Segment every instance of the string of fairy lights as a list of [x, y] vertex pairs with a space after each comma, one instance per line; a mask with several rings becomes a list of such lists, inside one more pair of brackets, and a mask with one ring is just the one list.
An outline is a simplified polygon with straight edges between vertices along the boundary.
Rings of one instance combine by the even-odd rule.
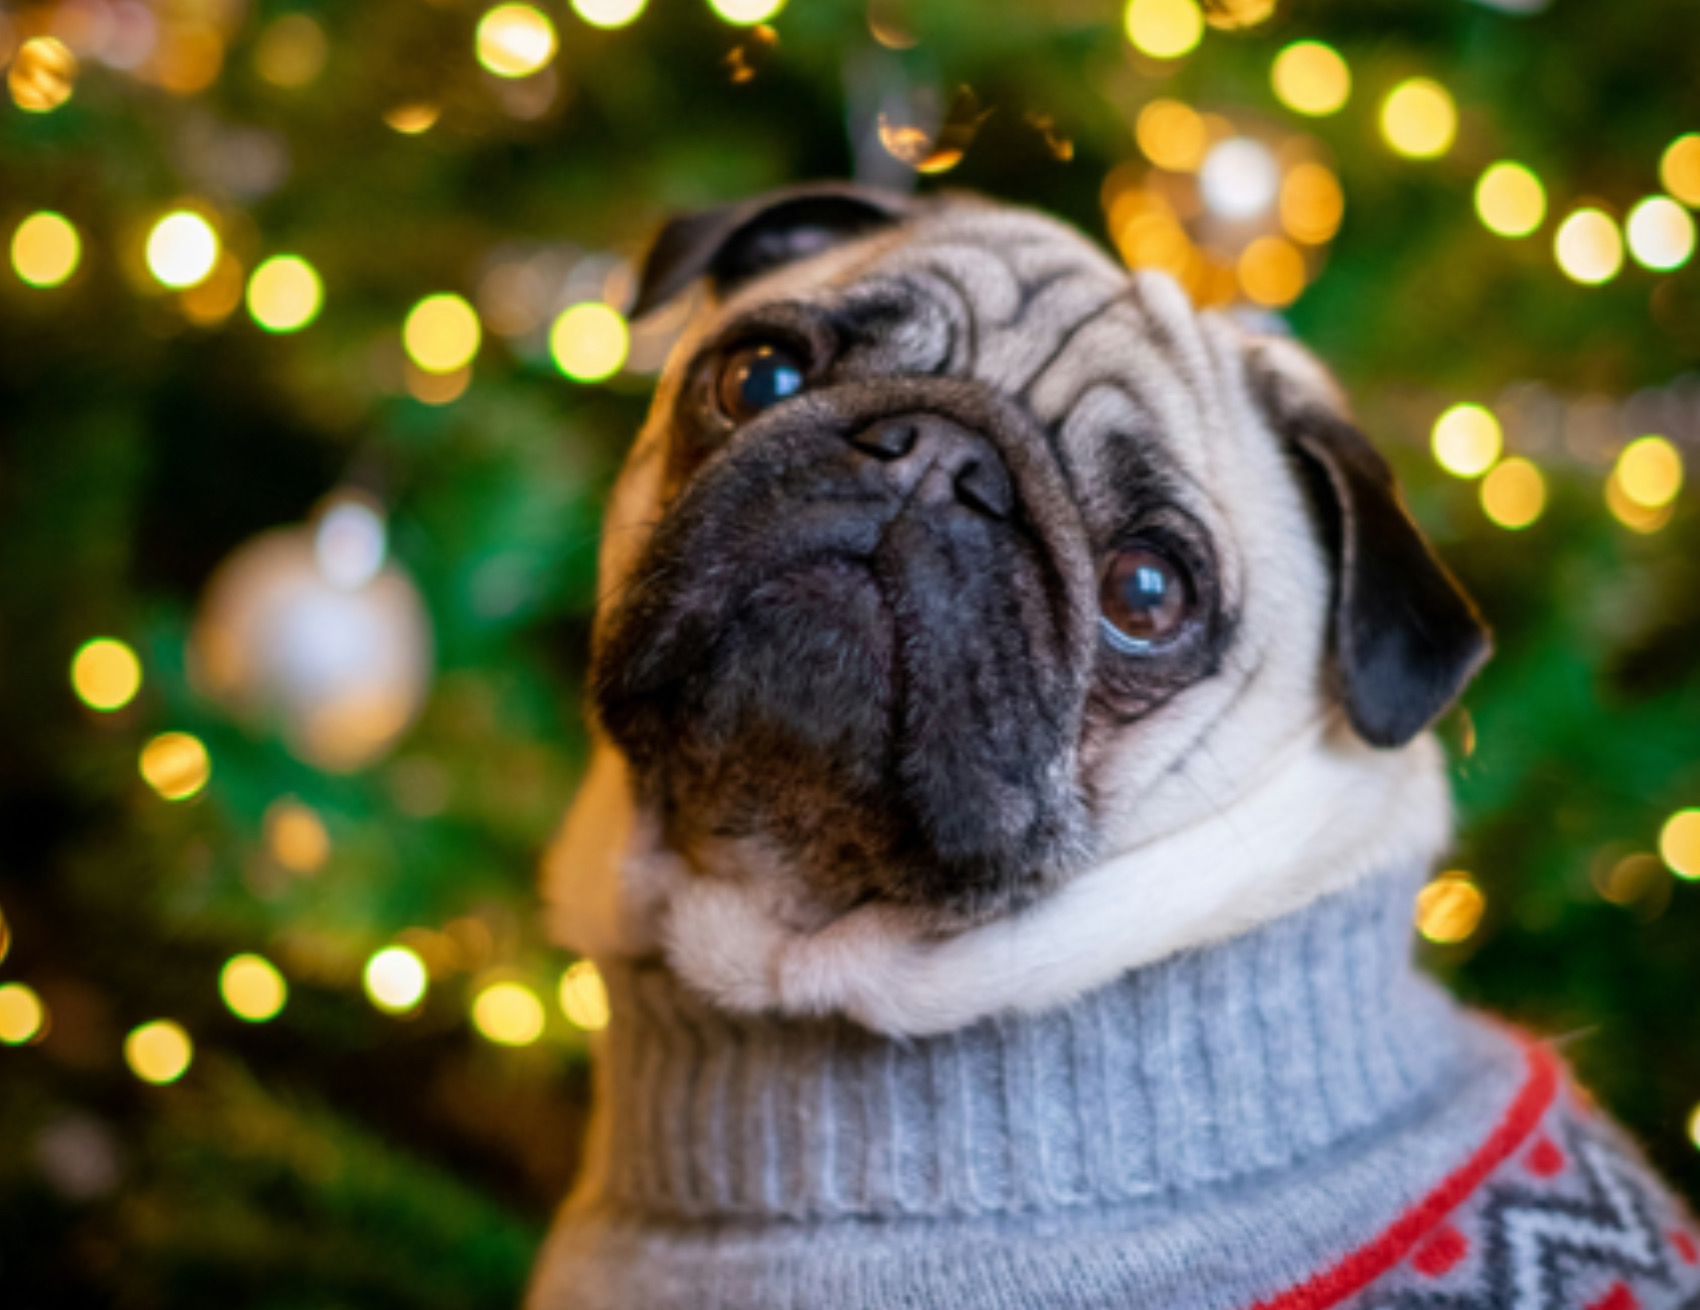
[[[1302, 295], [1344, 219], [1347, 192], [1323, 153], [1303, 136], [1273, 135], [1258, 121], [1160, 96], [1146, 100], [1133, 125], [1147, 167], [1128, 162], [1104, 180], [1103, 203], [1109, 234], [1129, 266], [1167, 269], [1204, 305], [1246, 303], [1280, 311]], [[621, 306], [630, 292], [630, 270], [614, 257], [590, 257], [567, 302], [538, 306], [523, 280], [526, 261], [497, 262], [471, 299], [453, 291], [431, 291], [413, 304], [396, 328], [408, 392], [425, 404], [450, 404], [466, 391], [488, 327], [513, 338], [546, 326], [546, 354], [568, 380], [591, 385], [660, 362], [651, 350], [641, 362]], [[1631, 261], [1653, 274], [1678, 270], [1694, 256], [1700, 192], [1700, 132], [1672, 139], [1657, 157], [1658, 187], [1615, 214], [1600, 201], [1575, 202], [1559, 220], [1546, 184], [1528, 163], [1501, 158], [1479, 172], [1470, 196], [1482, 227], [1506, 241], [1526, 241], [1549, 226], [1554, 266], [1583, 288], [1611, 283]], [[45, 115], [70, 102], [89, 62], [185, 96], [204, 90], [220, 77], [236, 19], [181, 18], [140, 5], [61, 4], [0, 21], [0, 61], [16, 108]], [[285, 336], [311, 328], [334, 293], [302, 252], [270, 251], [247, 268], [231, 247], [241, 224], [217, 204], [198, 198], [179, 202], [132, 233], [134, 249], [111, 252], [120, 268], [136, 267], [197, 326], [217, 326], [242, 307], [262, 331]], [[1494, 409], [1468, 401], [1446, 407], [1432, 424], [1431, 453], [1447, 474], [1477, 481], [1483, 513], [1500, 528], [1522, 530], [1539, 520], [1547, 502], [1546, 476], [1528, 455], [1511, 453]], [[531, 3], [497, 3], [478, 19], [470, 52], [516, 118], [536, 117], [553, 99], [560, 34], [553, 19]], [[1122, 23], [1131, 50], [1158, 71], [1176, 68], [1200, 47], [1210, 27], [1250, 28], [1271, 16], [1277, 0], [1222, 0], [1207, 15], [1195, 0], [1127, 0]], [[1605, 502], [1614, 517], [1637, 532], [1657, 532], [1669, 519], [1684, 478], [1683, 454], [1668, 437], [1647, 433], [1621, 446], [1605, 484]], [[442, 932], [414, 927], [370, 954], [359, 977], [369, 1003], [388, 1016], [417, 1015], [454, 952], [452, 924]], [[1457, 100], [1438, 78], [1417, 75], [1384, 90], [1374, 120], [1386, 148], [1415, 164], [1443, 159], [1461, 131]], [[1275, 53], [1268, 74], [1275, 100], [1303, 120], [1343, 113], [1357, 94], [1348, 58], [1321, 40], [1300, 39]], [[87, 264], [84, 231], [68, 215], [42, 209], [16, 223], [8, 251], [19, 281], [46, 294], [74, 287]], [[471, 970], [471, 1024], [498, 1045], [529, 1046], [549, 1031], [548, 1009], [531, 981]], [[293, 12], [270, 21], [251, 47], [255, 72], [268, 84], [288, 91], [311, 85], [326, 65], [330, 42], [314, 17]], [[104, 635], [85, 642], [70, 660], [70, 686], [92, 714], [118, 714], [135, 701], [145, 681], [142, 661], [126, 642]], [[188, 803], [207, 791], [214, 761], [196, 735], [171, 729], [147, 738], [137, 756], [139, 777], [163, 803]], [[330, 861], [333, 841], [321, 816], [296, 797], [283, 796], [265, 810], [261, 838], [270, 859], [294, 876], [313, 877]], [[968, 95], [934, 132], [882, 123], [879, 138], [892, 156], [926, 174], [945, 172], [960, 161], [985, 111]], [[215, 982], [226, 1008], [245, 1023], [268, 1023], [287, 1008], [290, 984], [273, 961], [249, 951], [227, 960]], [[1417, 926], [1433, 942], [1466, 941], [1482, 920], [1486, 897], [1467, 872], [1453, 870], [1432, 881], [1418, 901]], [[130, 1031], [123, 1055], [137, 1077], [154, 1084], [179, 1079], [194, 1060], [194, 1039], [176, 1019], [156, 1018]], [[607, 996], [592, 964], [570, 965], [553, 988], [559, 1010], [575, 1031], [596, 1031], [608, 1022]], [[40, 1042], [52, 1022], [42, 998], [23, 982], [0, 984], [0, 1043]], [[1700, 808], [1671, 814], [1657, 837], [1658, 862], [1683, 879], [1700, 879]], [[595, 28], [616, 29], [640, 19], [647, 0], [570, 0], [576, 18]], [[707, 0], [724, 22], [764, 34], [785, 0]], [[383, 121], [403, 137], [431, 132], [444, 112], [442, 104], [420, 99], [390, 106]], [[872, 38], [892, 50], [916, 44], [895, 7], [875, 0], [868, 15]], [[1616, 900], [1655, 856], [1640, 851], [1617, 861], [1596, 880], [1605, 899]], [[1073, 152], [1047, 120], [1037, 124], [1059, 160]], [[10, 928], [0, 916], [0, 961], [11, 947]], [[749, 68], [732, 60], [734, 81]]]

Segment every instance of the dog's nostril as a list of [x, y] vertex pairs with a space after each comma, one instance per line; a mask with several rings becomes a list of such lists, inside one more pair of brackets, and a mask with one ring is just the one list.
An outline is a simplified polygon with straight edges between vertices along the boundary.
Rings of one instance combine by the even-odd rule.
[[851, 444], [866, 453], [881, 459], [891, 460], [904, 457], [914, 449], [918, 437], [916, 425], [911, 420], [888, 420], [856, 433], [850, 439]]
[[999, 461], [974, 459], [963, 466], [956, 475], [955, 486], [960, 501], [996, 518], [1008, 517], [1013, 507], [1013, 489], [1007, 472]]

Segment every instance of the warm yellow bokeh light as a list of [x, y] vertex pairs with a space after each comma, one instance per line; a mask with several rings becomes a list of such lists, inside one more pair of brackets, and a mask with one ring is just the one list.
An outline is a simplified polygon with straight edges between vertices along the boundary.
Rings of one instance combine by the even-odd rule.
[[1138, 51], [1157, 59], [1174, 59], [1184, 56], [1199, 44], [1206, 28], [1203, 14], [1196, 0], [1129, 0], [1123, 17], [1127, 38]]
[[284, 868], [301, 875], [312, 875], [322, 868], [330, 853], [330, 840], [322, 821], [312, 808], [291, 797], [283, 797], [269, 806], [263, 818], [264, 841], [271, 856]]
[[25, 1044], [37, 1038], [44, 1026], [46, 1014], [43, 1004], [33, 989], [21, 983], [0, 984], [0, 1041], [10, 1045]]
[[12, 939], [10, 926], [3, 913], [0, 913], [0, 962], [4, 961], [9, 951]]
[[1661, 830], [1659, 848], [1661, 856], [1672, 871], [1687, 880], [1700, 880], [1700, 809], [1690, 808], [1676, 812], [1668, 819]]
[[255, 48], [254, 59], [256, 70], [265, 81], [282, 88], [295, 89], [309, 84], [318, 77], [326, 61], [327, 43], [323, 30], [313, 18], [303, 13], [291, 13], [278, 18], [264, 30]]
[[222, 969], [219, 980], [219, 991], [228, 1008], [237, 1016], [249, 1022], [265, 1022], [275, 1017], [286, 1004], [288, 992], [287, 984], [279, 971], [263, 957], [251, 953], [233, 957]]
[[1174, 100], [1161, 98], [1150, 101], [1141, 111], [1135, 123], [1136, 140], [1142, 152], [1157, 166], [1170, 171], [1183, 172], [1195, 171], [1202, 163], [1209, 147], [1208, 131], [1200, 115], [1189, 106]]
[[540, 71], [555, 55], [558, 43], [554, 26], [546, 15], [529, 4], [511, 3], [499, 5], [484, 15], [477, 26], [476, 45], [478, 61], [490, 72], [505, 78], [525, 77]]
[[405, 135], [418, 135], [430, 129], [439, 119], [442, 111], [439, 105], [427, 102], [412, 102], [397, 106], [384, 114], [384, 122], [394, 130]]
[[531, 1044], [541, 1036], [545, 1025], [545, 1012], [542, 1003], [531, 989], [518, 982], [496, 982], [479, 992], [472, 1007], [473, 1024], [484, 1037], [502, 1045], [521, 1046]]
[[107, 712], [118, 710], [132, 701], [142, 684], [142, 669], [138, 657], [126, 643], [112, 638], [96, 638], [84, 643], [73, 657], [70, 673], [72, 686], [79, 699], [90, 708]]
[[1643, 267], [1657, 271], [1673, 270], [1687, 263], [1696, 248], [1696, 222], [1683, 206], [1664, 195], [1645, 198], [1631, 210], [1625, 225], [1625, 232], [1630, 253]]
[[147, 264], [154, 277], [164, 285], [174, 289], [189, 288], [205, 280], [213, 271], [219, 260], [220, 246], [218, 235], [204, 217], [191, 211], [181, 210], [167, 215], [154, 226], [149, 235], [146, 248]]
[[1512, 457], [1502, 461], [1491, 470], [1481, 484], [1480, 492], [1483, 511], [1496, 525], [1509, 530], [1520, 530], [1533, 524], [1544, 510], [1546, 501], [1545, 479], [1537, 466], [1526, 458]]
[[1466, 403], [1452, 406], [1439, 416], [1432, 431], [1431, 446], [1436, 461], [1448, 472], [1462, 478], [1474, 478], [1486, 472], [1498, 460], [1503, 448], [1503, 434], [1499, 422], [1491, 412], [1479, 405]]
[[1674, 513], [1674, 502], [1655, 508], [1646, 507], [1628, 497], [1615, 471], [1605, 482], [1605, 500], [1609, 511], [1621, 524], [1640, 534], [1647, 535], [1659, 531], [1668, 524]]
[[1262, 236], [1251, 242], [1241, 254], [1237, 268], [1240, 283], [1247, 297], [1257, 304], [1272, 308], [1280, 308], [1296, 300], [1304, 288], [1306, 273], [1303, 254], [1290, 242], [1277, 236]]
[[616, 309], [599, 302], [586, 302], [571, 306], [558, 317], [551, 330], [549, 341], [551, 356], [565, 376], [581, 382], [598, 382], [614, 375], [623, 367], [629, 350], [630, 334], [625, 319]]
[[174, 801], [188, 799], [201, 791], [210, 777], [211, 763], [205, 747], [199, 739], [190, 734], [181, 732], [166, 732], [153, 737], [142, 749], [139, 764], [141, 775], [162, 798]]
[[709, 0], [710, 7], [722, 20], [735, 25], [746, 26], [767, 22], [777, 15], [783, 7], [785, 0]]
[[261, 327], [271, 332], [286, 333], [296, 331], [308, 325], [318, 315], [323, 299], [322, 283], [315, 269], [305, 260], [295, 255], [278, 255], [264, 261], [255, 270], [248, 283], [246, 296], [249, 312]]
[[8, 86], [14, 102], [23, 110], [36, 113], [47, 113], [64, 104], [72, 95], [78, 73], [78, 59], [63, 42], [52, 36], [37, 36], [25, 41], [15, 54], [8, 75]]
[[646, 0], [572, 0], [572, 8], [587, 23], [598, 28], [611, 29], [624, 26], [635, 20], [645, 8]]
[[44, 211], [30, 215], [16, 228], [11, 245], [11, 259], [14, 270], [22, 281], [31, 286], [44, 289], [62, 285], [75, 271], [81, 258], [81, 240], [75, 227], [60, 214]]
[[393, 1014], [412, 1010], [424, 996], [428, 981], [428, 972], [420, 956], [408, 947], [390, 946], [375, 953], [368, 962], [364, 971], [363, 980], [368, 997], [377, 1008]]
[[469, 364], [480, 348], [482, 333], [478, 317], [472, 306], [462, 297], [451, 293], [442, 293], [429, 296], [419, 302], [408, 314], [403, 327], [403, 341], [407, 354], [420, 369], [430, 373], [453, 373]]
[[435, 406], [446, 405], [460, 398], [467, 391], [472, 375], [471, 369], [464, 367], [448, 373], [433, 373], [418, 369], [410, 360], [406, 367], [404, 382], [407, 391], [416, 401]]
[[1381, 125], [1384, 136], [1395, 151], [1410, 158], [1429, 159], [1444, 155], [1454, 141], [1458, 123], [1456, 107], [1450, 94], [1444, 87], [1431, 79], [1418, 77], [1402, 82], [1384, 100], [1381, 113]]
[[1297, 165], [1286, 174], [1281, 185], [1279, 209], [1282, 226], [1291, 237], [1306, 244], [1319, 245], [1328, 241], [1335, 235], [1343, 219], [1344, 197], [1340, 183], [1331, 170], [1319, 163], [1308, 161]]
[[1350, 70], [1345, 60], [1331, 47], [1319, 41], [1303, 40], [1289, 45], [1276, 57], [1271, 70], [1272, 85], [1277, 98], [1290, 109], [1309, 116], [1321, 116], [1338, 112], [1348, 101], [1351, 88]]
[[559, 988], [559, 1003], [567, 1019], [577, 1027], [586, 1031], [599, 1031], [607, 1026], [610, 1016], [609, 1002], [605, 984], [595, 965], [588, 961], [581, 961], [569, 967], [563, 974]]
[[1569, 215], [1558, 228], [1555, 238], [1555, 256], [1561, 270], [1574, 281], [1587, 285], [1598, 285], [1610, 280], [1621, 268], [1624, 253], [1622, 237], [1617, 225], [1609, 215], [1597, 209], [1581, 209]]
[[1689, 133], [1673, 141], [1663, 154], [1660, 166], [1660, 181], [1666, 191], [1690, 207], [1700, 208], [1700, 133]]
[[124, 1056], [133, 1073], [144, 1081], [158, 1085], [176, 1081], [188, 1069], [193, 1057], [193, 1047], [188, 1035], [180, 1025], [170, 1020], [158, 1020], [138, 1026], [127, 1036], [124, 1045]]
[[1492, 232], [1508, 238], [1524, 237], [1535, 231], [1545, 219], [1546, 199], [1543, 185], [1532, 171], [1519, 163], [1504, 161], [1490, 166], [1479, 179], [1475, 192], [1475, 206], [1481, 222]]
[[1416, 905], [1416, 927], [1425, 938], [1438, 944], [1453, 944], [1464, 941], [1475, 932], [1485, 910], [1485, 899], [1479, 888], [1462, 872], [1449, 872], [1438, 877], [1424, 886], [1418, 894]]
[[1647, 435], [1628, 443], [1618, 456], [1613, 475], [1628, 500], [1646, 509], [1655, 510], [1670, 504], [1680, 491], [1684, 478], [1684, 466], [1680, 451], [1663, 436]]

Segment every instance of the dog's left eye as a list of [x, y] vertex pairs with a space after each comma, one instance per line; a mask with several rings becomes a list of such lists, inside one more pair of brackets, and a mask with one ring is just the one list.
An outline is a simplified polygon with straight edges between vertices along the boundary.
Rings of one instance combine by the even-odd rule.
[[716, 388], [716, 397], [721, 412], [734, 423], [745, 422], [774, 405], [797, 394], [803, 389], [805, 378], [802, 363], [788, 351], [772, 345], [758, 345], [740, 349], [728, 357], [720, 372]]
[[1100, 586], [1101, 623], [1106, 636], [1115, 648], [1129, 654], [1144, 654], [1178, 632], [1193, 609], [1193, 593], [1184, 569], [1170, 556], [1147, 543], [1135, 543], [1116, 552], [1103, 573]]

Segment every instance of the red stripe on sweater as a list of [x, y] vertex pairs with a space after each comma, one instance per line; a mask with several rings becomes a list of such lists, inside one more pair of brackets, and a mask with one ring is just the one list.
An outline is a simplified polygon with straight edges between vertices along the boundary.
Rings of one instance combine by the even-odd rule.
[[1529, 1075], [1501, 1122], [1468, 1161], [1375, 1238], [1348, 1255], [1337, 1264], [1269, 1300], [1258, 1302], [1251, 1310], [1326, 1310], [1358, 1292], [1399, 1263], [1428, 1231], [1460, 1204], [1525, 1141], [1551, 1105], [1559, 1084], [1559, 1063], [1549, 1051], [1533, 1042], [1524, 1042]]

